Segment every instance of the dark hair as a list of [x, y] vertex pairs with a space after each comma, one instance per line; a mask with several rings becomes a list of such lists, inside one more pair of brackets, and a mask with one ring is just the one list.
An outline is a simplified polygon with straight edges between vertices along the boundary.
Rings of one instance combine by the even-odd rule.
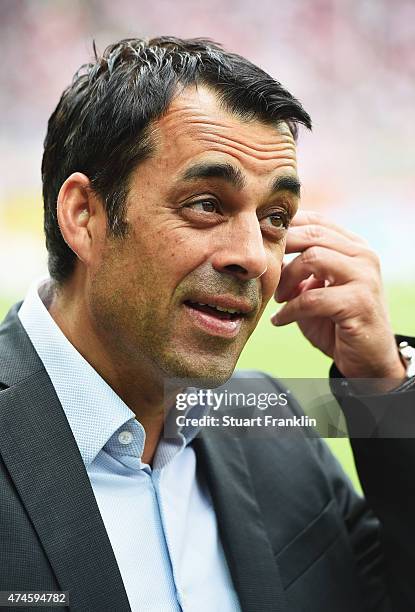
[[55, 110], [49, 119], [42, 163], [42, 172], [44, 207], [44, 224], [50, 276], [60, 285], [72, 274], [76, 256], [63, 239], [57, 220], [57, 198], [61, 185], [71, 173], [78, 171], [88, 175], [94, 192], [104, 201], [109, 235], [123, 237], [129, 232], [125, 217], [129, 179], [133, 168], [152, 153], [152, 143], [149, 135], [152, 121], [158, 118], [166, 111], [179, 85], [184, 86], [201, 83], [211, 86], [216, 92], [220, 101], [231, 112], [245, 119], [258, 119], [266, 123], [286, 121], [295, 139], [297, 135], [297, 124], [303, 124], [311, 129], [310, 117], [299, 102], [275, 80], [262, 70], [241, 56], [224, 51], [221, 46], [209, 40], [201, 39], [184, 40], [172, 37], [160, 37], [148, 41], [140, 39], [126, 39], [107, 47], [100, 58], [94, 45], [95, 61], [81, 67], [75, 75], [72, 83], [64, 92]]

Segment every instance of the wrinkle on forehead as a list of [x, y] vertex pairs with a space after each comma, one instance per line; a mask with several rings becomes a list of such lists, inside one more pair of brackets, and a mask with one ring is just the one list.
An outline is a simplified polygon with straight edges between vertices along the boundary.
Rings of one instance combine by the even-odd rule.
[[244, 154], [252, 156], [259, 160], [278, 160], [283, 157], [294, 162], [296, 161], [296, 152], [295, 145], [291, 145], [291, 143], [282, 139], [275, 145], [265, 151], [258, 148], [255, 143], [250, 141], [249, 144], [241, 139], [231, 138], [218, 133], [213, 134], [208, 131], [203, 131], [193, 135], [197, 140], [208, 144], [213, 143], [222, 150], [229, 148]]
[[290, 146], [295, 150], [295, 142], [286, 124], [281, 122], [279, 126], [269, 126], [258, 121], [243, 121], [229, 114], [225, 120], [219, 118], [219, 117], [206, 114], [203, 110], [193, 106], [188, 106], [185, 108], [173, 109], [158, 122], [159, 127], [166, 129], [175, 135], [179, 135], [185, 129], [193, 134], [205, 131], [212, 134], [224, 135], [228, 137], [236, 130], [240, 131], [242, 138], [252, 138], [252, 134], [255, 129], [256, 133], [256, 142], [252, 147], [259, 151], [268, 151], [282, 144]]
[[196, 90], [190, 89], [175, 99], [164, 116], [157, 121], [157, 127], [164, 136], [163, 141], [178, 145], [180, 141], [186, 140], [194, 146], [199, 142], [201, 151], [216, 151], [230, 155], [245, 163], [256, 162], [270, 162], [274, 167], [287, 166], [296, 171], [296, 147], [294, 139], [286, 123], [282, 122], [274, 126], [263, 123], [258, 120], [244, 120], [223, 109], [214, 93], [204, 88]]

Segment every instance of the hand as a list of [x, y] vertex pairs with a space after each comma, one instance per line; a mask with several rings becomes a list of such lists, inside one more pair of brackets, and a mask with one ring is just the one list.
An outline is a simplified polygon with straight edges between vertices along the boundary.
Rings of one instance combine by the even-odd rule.
[[287, 302], [271, 320], [274, 325], [285, 325], [296, 321], [304, 335], [311, 343], [333, 359], [344, 376], [348, 378], [389, 378], [389, 389], [405, 379], [405, 369], [400, 359], [390, 322], [383, 292], [379, 259], [364, 239], [336, 225], [317, 213], [300, 211], [295, 217], [287, 235], [286, 253], [301, 253], [288, 264], [283, 265], [281, 277], [275, 296], [277, 302]]

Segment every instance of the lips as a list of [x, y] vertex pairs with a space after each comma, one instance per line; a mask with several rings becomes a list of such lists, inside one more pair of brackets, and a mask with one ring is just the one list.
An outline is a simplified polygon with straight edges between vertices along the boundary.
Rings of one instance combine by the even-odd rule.
[[220, 336], [227, 338], [233, 338], [239, 333], [243, 320], [248, 317], [251, 313], [255, 312], [255, 308], [248, 302], [231, 296], [201, 296], [201, 297], [189, 299], [184, 302], [184, 306], [191, 319], [192, 323], [209, 335]]
[[226, 308], [220, 307], [213, 304], [206, 304], [193, 301], [186, 301], [185, 304], [190, 308], [192, 308], [210, 315], [218, 317], [219, 319], [228, 320], [234, 320], [243, 316], [244, 316], [241, 312], [236, 309]]
[[197, 309], [211, 311], [213, 315], [229, 314], [233, 316], [239, 316], [243, 317], [252, 313], [255, 311], [255, 306], [246, 300], [232, 296], [224, 295], [219, 295], [217, 296], [197, 296], [186, 300], [184, 304]]

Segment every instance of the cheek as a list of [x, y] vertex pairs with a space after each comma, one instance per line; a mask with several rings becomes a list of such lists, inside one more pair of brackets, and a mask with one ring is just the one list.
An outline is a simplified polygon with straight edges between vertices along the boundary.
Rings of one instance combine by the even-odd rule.
[[263, 295], [263, 299], [267, 301], [273, 296], [277, 288], [280, 278], [280, 268], [275, 272], [271, 274], [269, 270], [264, 274], [264, 278], [262, 280]]
[[190, 272], [203, 264], [209, 256], [210, 250], [210, 244], [207, 234], [204, 236], [199, 233], [195, 236], [194, 232], [187, 231], [185, 232], [177, 232], [165, 235], [161, 234], [158, 243], [157, 247], [153, 252], [153, 269], [157, 269], [163, 277], [168, 276], [170, 280], [180, 280]]
[[269, 257], [269, 261], [268, 265], [267, 270], [261, 278], [263, 301], [266, 302], [273, 296], [276, 290], [280, 280], [281, 274], [281, 270], [283, 255], [283, 250], [280, 251], [282, 252], [274, 253]]

